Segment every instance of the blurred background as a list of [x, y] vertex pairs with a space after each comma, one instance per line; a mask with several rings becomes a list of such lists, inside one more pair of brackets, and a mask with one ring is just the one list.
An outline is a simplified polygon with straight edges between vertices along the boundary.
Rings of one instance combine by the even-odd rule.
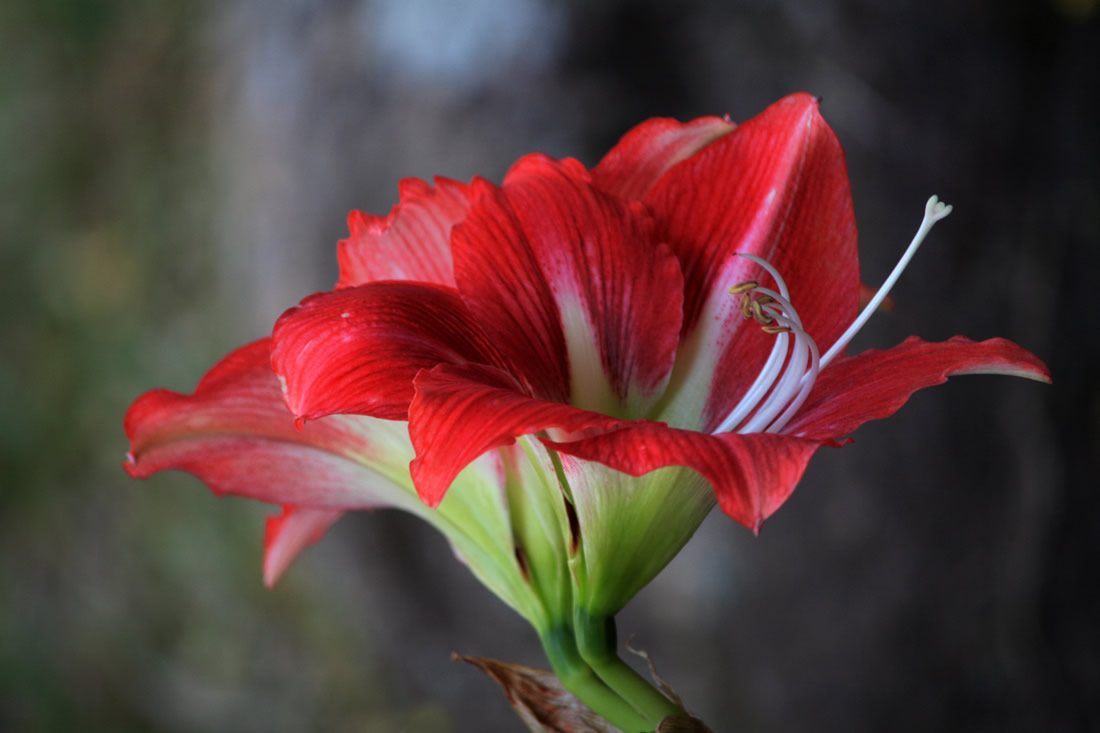
[[908, 335], [1010, 337], [1048, 361], [1054, 386], [1001, 377], [963, 378], [916, 396], [894, 419], [864, 427], [851, 447], [821, 451], [796, 494], [757, 537], [715, 513], [675, 563], [620, 616], [620, 634], [652, 654], [660, 672], [716, 731], [1100, 731], [1100, 491], [1100, 387], [1100, 171], [1096, 101], [1100, 86], [1097, 0], [924, 0], [595, 2], [405, 0], [211, 3], [152, 0], [9, 0], [0, 4], [0, 725], [4, 731], [522, 731], [496, 684], [448, 658], [452, 651], [545, 666], [532, 630], [474, 581], [439, 537], [409, 517], [388, 512], [347, 516], [269, 592], [260, 581], [263, 505], [214, 496], [192, 477], [173, 473], [131, 482], [120, 468], [127, 445], [120, 421], [131, 399], [155, 385], [189, 392], [213, 361], [240, 343], [266, 334], [281, 310], [336, 281], [335, 247], [349, 209], [388, 212], [402, 176], [500, 177], [515, 158], [534, 149], [594, 164], [621, 133], [648, 116], [749, 118], [791, 90], [813, 91], [848, 152], [866, 283], [881, 282], [908, 241], [932, 192], [956, 206], [895, 289], [896, 311], [873, 320], [854, 348], [894, 345]]

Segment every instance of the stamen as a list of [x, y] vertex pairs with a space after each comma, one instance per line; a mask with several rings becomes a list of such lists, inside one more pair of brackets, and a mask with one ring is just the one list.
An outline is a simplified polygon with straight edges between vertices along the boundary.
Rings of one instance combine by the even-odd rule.
[[748, 320], [753, 317], [751, 309], [751, 300], [749, 294], [744, 294], [740, 300], [740, 311], [744, 319]]
[[[736, 253], [762, 267], [775, 281], [778, 291], [763, 287], [753, 280], [742, 282], [728, 289], [731, 294], [740, 296], [739, 309], [745, 319], [753, 319], [765, 333], [776, 336], [771, 353], [753, 383], [737, 405], [714, 432], [719, 433], [736, 429], [740, 433], [763, 432], [778, 432], [784, 428], [806, 401], [820, 371], [843, 350], [883, 301], [935, 223], [947, 216], [953, 208], [932, 196], [926, 204], [925, 214], [917, 233], [894, 269], [865, 308], [822, 358], [813, 339], [805, 330], [798, 314], [791, 302], [787, 285], [779, 273], [769, 262], [755, 255]], [[793, 338], [795, 344], [788, 360], [789, 341]]]
[[798, 403], [794, 409], [800, 406], [809, 390], [802, 381], [807, 377], [813, 375], [808, 381], [810, 388], [817, 373], [817, 348], [812, 339], [794, 320], [776, 312], [776, 320], [790, 329], [795, 336], [795, 346], [786, 368], [765, 401], [747, 423], [739, 428], [739, 432], [778, 432], [795, 412], [790, 407], [791, 399], [797, 399]]
[[[724, 432], [735, 428], [751, 414], [751, 419], [744, 425], [738, 428], [739, 432], [776, 431], [782, 428], [806, 398], [816, 376], [818, 349], [803, 328], [799, 316], [789, 300], [789, 291], [784, 280], [770, 263], [754, 255], [739, 254], [764, 268], [775, 280], [779, 292], [761, 286], [755, 281], [748, 281], [730, 288], [731, 294], [741, 294], [740, 309], [743, 317], [754, 319], [764, 332], [777, 336], [773, 348], [763, 368], [740, 402], [726, 418], [715, 432]], [[788, 361], [789, 340], [794, 337], [794, 348]]]
[[821, 359], [821, 368], [825, 367], [841, 352], [864, 325], [886, 297], [936, 222], [951, 214], [952, 206], [939, 201], [938, 196], [932, 195], [926, 203], [925, 213], [920, 226], [912, 241], [891, 273], [875, 295], [856, 319], [831, 347]]
[[774, 322], [775, 318], [764, 312], [763, 306], [774, 301], [767, 296], [762, 296], [752, 302], [752, 315], [755, 321], [763, 326], [767, 326]]

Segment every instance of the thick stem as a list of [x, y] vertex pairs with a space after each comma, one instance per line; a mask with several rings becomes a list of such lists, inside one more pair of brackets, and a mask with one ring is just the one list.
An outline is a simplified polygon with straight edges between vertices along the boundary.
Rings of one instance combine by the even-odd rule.
[[579, 653], [572, 629], [562, 625], [540, 636], [544, 650], [553, 670], [565, 688], [600, 716], [626, 733], [646, 733], [654, 730], [655, 724], [650, 723], [630, 704], [604, 683], [588, 665]]
[[685, 712], [623, 661], [617, 654], [616, 631], [614, 617], [594, 617], [582, 610], [577, 610], [574, 615], [577, 645], [582, 658], [607, 686], [649, 720], [647, 731], [655, 729], [658, 723], [668, 716], [685, 716]]

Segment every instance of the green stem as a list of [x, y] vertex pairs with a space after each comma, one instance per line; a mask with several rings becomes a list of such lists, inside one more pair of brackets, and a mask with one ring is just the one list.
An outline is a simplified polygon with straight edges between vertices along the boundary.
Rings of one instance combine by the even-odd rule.
[[614, 617], [594, 617], [579, 608], [574, 615], [577, 645], [582, 658], [607, 686], [630, 704], [650, 721], [648, 730], [654, 729], [659, 722], [669, 716], [685, 716], [685, 712], [623, 661], [617, 654], [616, 630]]
[[562, 625], [540, 636], [545, 652], [553, 670], [565, 687], [596, 713], [626, 733], [645, 733], [654, 729], [656, 725], [650, 723], [600, 679], [585, 662], [578, 650], [572, 628]]

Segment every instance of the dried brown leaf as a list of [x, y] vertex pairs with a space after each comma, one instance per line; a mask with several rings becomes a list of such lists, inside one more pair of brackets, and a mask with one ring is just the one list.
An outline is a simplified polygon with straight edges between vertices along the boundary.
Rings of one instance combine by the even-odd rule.
[[[452, 659], [471, 664], [479, 668], [502, 686], [510, 703], [532, 733], [621, 733], [619, 729], [606, 722], [563, 687], [557, 677], [550, 671], [483, 658], [453, 654]], [[692, 731], [706, 729], [669, 728], [668, 731]]]

